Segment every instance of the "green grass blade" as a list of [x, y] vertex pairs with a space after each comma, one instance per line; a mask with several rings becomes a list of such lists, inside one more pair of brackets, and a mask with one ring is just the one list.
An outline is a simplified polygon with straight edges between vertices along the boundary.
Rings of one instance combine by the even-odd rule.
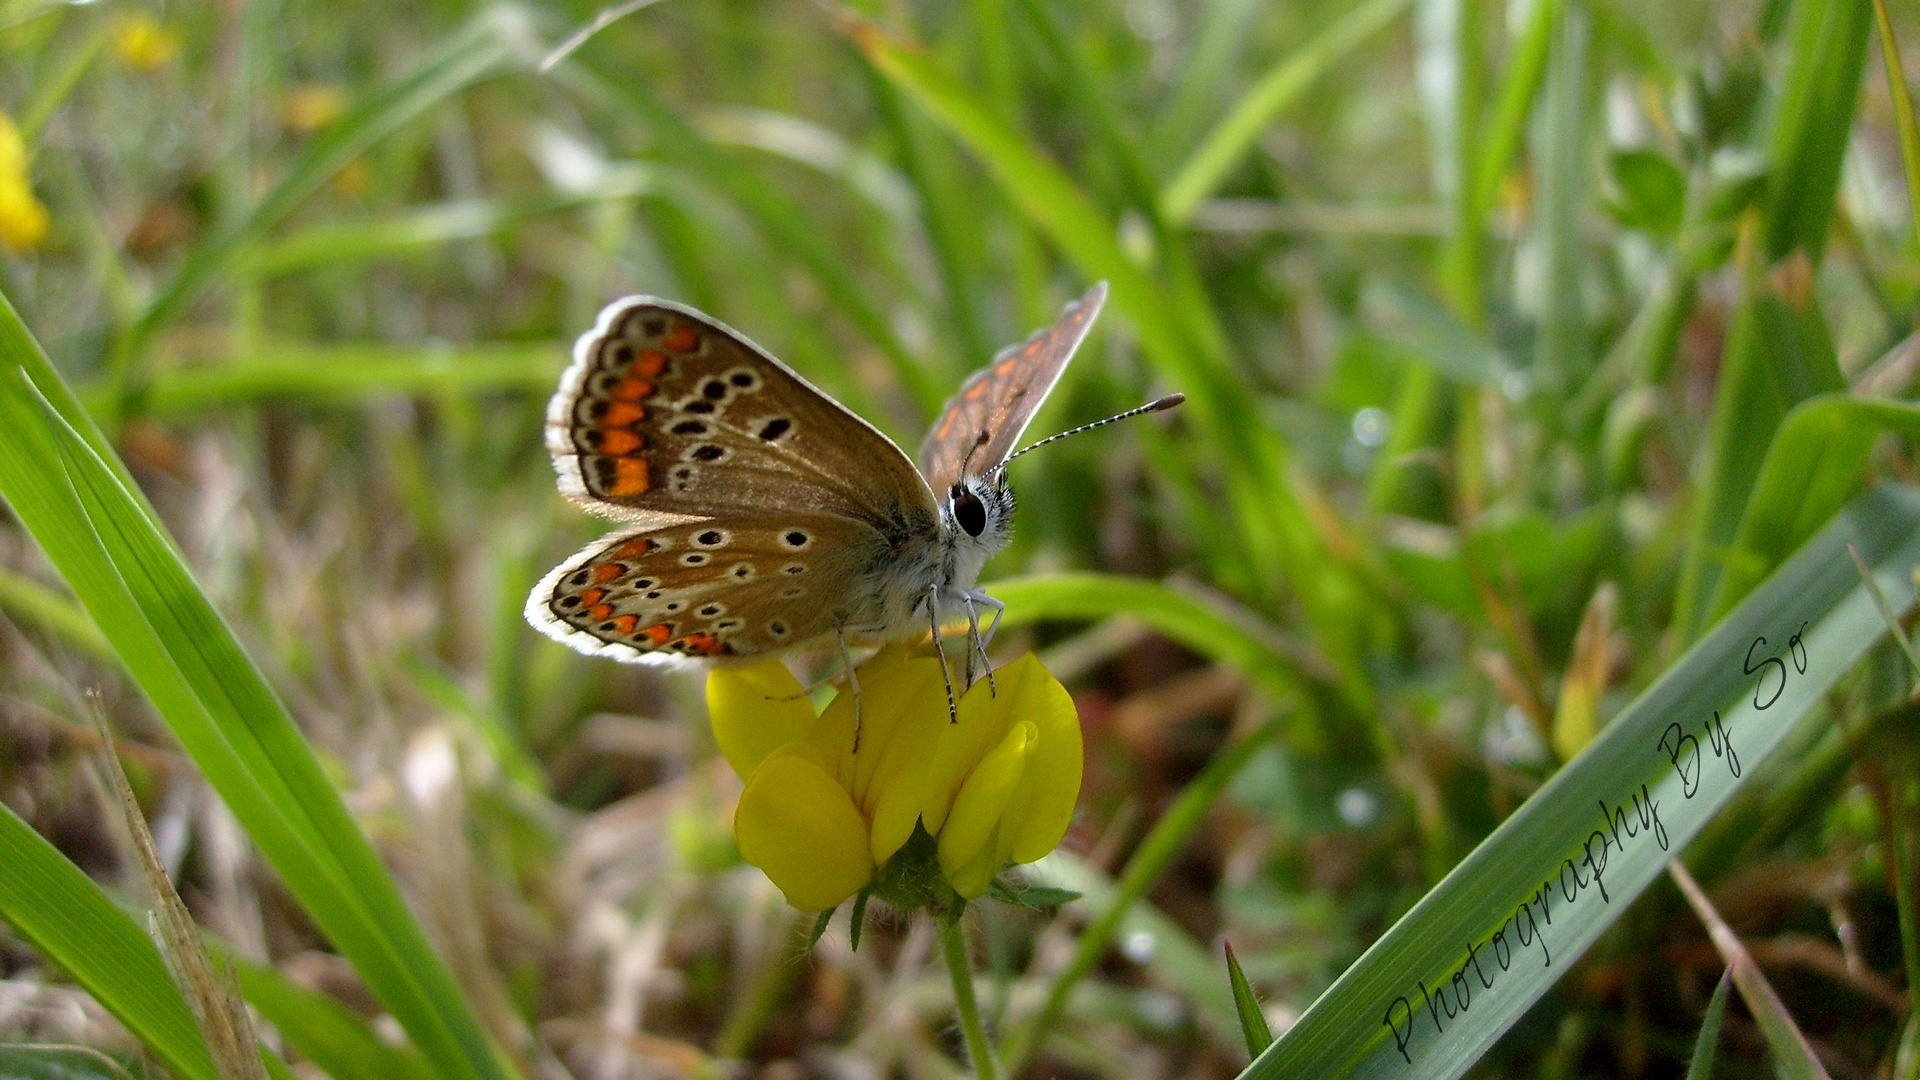
[[1230, 984], [1237, 1013], [1250, 1056], [1257, 1058], [1272, 1042], [1273, 1038], [1257, 996], [1245, 976], [1229, 943], [1224, 945]]
[[1874, 9], [1890, 97], [1893, 105], [1901, 147], [1903, 170], [1907, 184], [1912, 222], [1916, 235], [1920, 237], [1920, 123], [1916, 123], [1915, 112], [1885, 0], [1874, 0]]
[[[1250, 1077], [1418, 1077], [1446, 1080], [1461, 1074], [1552, 985], [1659, 874], [1825, 694], [1886, 631], [1845, 552], [1855, 544], [1896, 606], [1907, 610], [1915, 598], [1908, 570], [1920, 557], [1920, 491], [1885, 487], [1861, 496], [1654, 683], [1380, 939], [1244, 1075]], [[1616, 806], [1628, 816], [1631, 830], [1610, 820]], [[1662, 741], [1681, 748], [1678, 768]], [[1652, 828], [1648, 805], [1657, 805], [1660, 827]], [[1469, 1005], [1449, 1017], [1442, 1005]], [[1724, 751], [1729, 739], [1741, 767]]]
[[289, 170], [245, 216], [198, 245], [113, 346], [110, 363], [114, 378], [124, 381], [132, 377], [151, 336], [179, 317], [244, 255], [344, 167], [389, 132], [418, 117], [475, 82], [506, 69], [511, 62], [531, 56], [531, 40], [519, 9], [496, 7], [427, 54], [406, 76], [370, 96], [313, 141]]
[[1153, 122], [1149, 143], [1149, 161], [1172, 163], [1188, 152], [1231, 75], [1236, 74], [1241, 54], [1248, 43], [1256, 20], [1266, 6], [1254, 0], [1209, 0], [1197, 18], [1199, 23], [1169, 99]]
[[1692, 524], [1675, 601], [1673, 624], [1681, 641], [1689, 640], [1705, 624], [1706, 603], [1717, 590], [1725, 553], [1734, 540], [1771, 442], [1788, 412], [1802, 401], [1817, 394], [1845, 391], [1846, 387], [1820, 308], [1807, 289], [1782, 294], [1776, 282], [1763, 279], [1756, 265], [1748, 267], [1748, 293], [1736, 312], [1723, 358], [1708, 434], [1704, 466], [1691, 510]]
[[1236, 609], [1224, 599], [1184, 591], [1159, 582], [1120, 575], [1086, 572], [1001, 580], [991, 587], [995, 597], [1008, 606], [1003, 625], [1010, 627], [1049, 620], [1090, 620], [1121, 616], [1136, 619], [1169, 638], [1212, 659], [1240, 670], [1276, 700], [1295, 696], [1305, 685], [1333, 682], [1326, 660], [1246, 610]]
[[1731, 984], [1730, 973], [1722, 975], [1712, 995], [1694, 1046], [1685, 1080], [1711, 1080], [1718, 1044]]
[[1161, 198], [1161, 213], [1171, 225], [1185, 224], [1199, 204], [1219, 186], [1239, 159], [1277, 115], [1300, 98], [1312, 84], [1407, 8], [1411, 0], [1364, 0], [1264, 74], [1212, 131], [1167, 184]]
[[232, 958], [235, 976], [248, 1003], [278, 1031], [289, 1047], [322, 1069], [333, 1080], [432, 1080], [435, 1074], [413, 1048], [383, 1043], [361, 1017], [334, 997], [299, 986], [272, 967]]
[[171, 1072], [188, 1080], [217, 1080], [215, 1067], [187, 1005], [157, 949], [145, 932], [83, 873], [0, 802], [0, 916], [46, 959], [56, 964], [128, 1028]]
[[0, 1046], [0, 1076], [10, 1080], [133, 1080], [133, 1074], [100, 1051], [78, 1046], [15, 1044]]
[[1670, 875], [1707, 929], [1749, 1011], [1767, 1043], [1778, 1072], [1788, 1080], [1832, 1080], [1779, 997], [1730, 927], [1725, 923], [1683, 864], [1677, 859], [1669, 864]]
[[[401, 347], [373, 344], [320, 344], [280, 340], [267, 342], [219, 364], [164, 369], [153, 374], [144, 402], [150, 414], [172, 416], [280, 397], [312, 403], [348, 403], [405, 395], [473, 394], [499, 392], [550, 393], [567, 359], [564, 348], [550, 344], [492, 344], [441, 348]], [[86, 400], [97, 401], [109, 391], [103, 386], [89, 391]]]
[[0, 610], [16, 621], [38, 626], [97, 658], [112, 661], [116, 659], [111, 646], [83, 609], [67, 597], [11, 570], [0, 568]]
[[372, 220], [323, 223], [259, 247], [247, 262], [247, 272], [262, 279], [321, 267], [338, 268], [435, 249], [451, 242], [495, 236], [520, 223], [536, 217], [611, 200], [637, 198], [652, 188], [648, 175], [635, 171], [590, 192], [557, 194], [516, 201], [477, 199], [427, 205]]
[[1781, 424], [1759, 470], [1737, 532], [1727, 552], [1707, 619], [1719, 619], [1815, 532], [1859, 489], [1874, 441], [1885, 431], [1920, 440], [1920, 406], [1834, 394], [1812, 398], [1798, 405]]
[[1768, 214], [1764, 235], [1767, 258], [1779, 260], [1798, 248], [1817, 260], [1824, 249], [1835, 203], [1870, 31], [1871, 7], [1859, 0], [1796, 0], [1792, 8], [1787, 69], [1782, 76], [1769, 134]]
[[1557, 412], [1559, 398], [1585, 379], [1588, 368], [1585, 281], [1588, 261], [1581, 231], [1581, 216], [1589, 207], [1594, 181], [1588, 135], [1591, 104], [1588, 98], [1592, 28], [1590, 13], [1582, 0], [1570, 0], [1560, 18], [1540, 115], [1542, 137], [1534, 145], [1534, 167], [1539, 193], [1536, 222], [1544, 267], [1540, 295], [1541, 317], [1535, 346], [1534, 375], [1540, 389], [1551, 395], [1549, 412]]
[[504, 1080], [512, 1075], [448, 969], [438, 958], [395, 884], [278, 698], [198, 586], [163, 531], [90, 444], [62, 421], [28, 375], [32, 366], [49, 367], [10, 307], [0, 303], [0, 493], [58, 569], [150, 700], [296, 897], [444, 1077]]

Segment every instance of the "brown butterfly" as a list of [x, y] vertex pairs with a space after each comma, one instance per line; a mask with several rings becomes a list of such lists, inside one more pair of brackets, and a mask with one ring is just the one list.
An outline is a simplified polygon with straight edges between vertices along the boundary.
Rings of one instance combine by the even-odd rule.
[[[1002, 607], [976, 585], [981, 567], [1010, 541], [1014, 499], [1004, 476], [1012, 449], [1097, 317], [1107, 292], [1103, 282], [1066, 306], [1056, 324], [1003, 351], [962, 385], [922, 444], [919, 469], [893, 441], [742, 336], [695, 310], [653, 297], [630, 297], [610, 304], [580, 341], [548, 409], [547, 440], [564, 494], [591, 512], [629, 524], [563, 562], [538, 583], [527, 602], [526, 618], [545, 634], [586, 653], [644, 662], [754, 656], [806, 643], [891, 641], [932, 629], [965, 614], [972, 647], [985, 657], [978, 612]], [[1177, 405], [1178, 394], [1121, 416]]]

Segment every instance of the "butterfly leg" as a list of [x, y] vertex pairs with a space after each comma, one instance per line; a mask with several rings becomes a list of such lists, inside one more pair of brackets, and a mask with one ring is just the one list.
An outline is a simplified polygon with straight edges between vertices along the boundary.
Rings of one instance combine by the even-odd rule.
[[957, 700], [942, 641], [938, 611], [938, 601], [939, 585], [929, 587], [928, 602], [933, 642], [943, 675], [950, 717], [950, 723], [957, 722]]
[[843, 667], [848, 679], [850, 691], [853, 695], [854, 726], [853, 745], [853, 752], [858, 752], [862, 723], [862, 706], [859, 681], [846, 640], [846, 629], [842, 627], [836, 631], [836, 638]]
[[968, 613], [969, 625], [968, 680], [970, 686], [973, 680], [973, 660], [977, 656], [982, 663], [990, 689], [990, 693], [997, 696], [997, 685], [990, 659], [986, 653], [986, 646], [981, 631], [978, 613], [975, 606], [976, 598], [973, 592], [968, 592], [964, 597]]

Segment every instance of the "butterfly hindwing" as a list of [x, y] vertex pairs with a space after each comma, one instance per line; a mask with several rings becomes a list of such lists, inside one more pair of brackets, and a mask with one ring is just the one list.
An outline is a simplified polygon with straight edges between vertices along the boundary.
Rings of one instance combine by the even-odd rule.
[[828, 633], [847, 621], [852, 601], [846, 587], [886, 552], [886, 539], [866, 524], [834, 514], [789, 513], [748, 519], [723, 518], [615, 533], [582, 550], [543, 579], [530, 596], [526, 616], [543, 633], [582, 651], [634, 662], [709, 657], [742, 657], [775, 651]]
[[963, 471], [977, 475], [998, 465], [1012, 453], [1016, 442], [1054, 386], [1099, 313], [1106, 297], [1107, 287], [1102, 281], [1065, 307], [1057, 321], [1020, 344], [1007, 347], [965, 381], [954, 397], [948, 401], [920, 448], [919, 461], [922, 473], [935, 492], [944, 492], [961, 479]]
[[690, 309], [650, 297], [632, 297], [610, 305], [576, 346], [575, 358], [549, 408], [546, 436], [563, 492], [596, 513], [649, 525], [723, 515], [818, 509], [870, 521], [902, 505], [934, 512], [931, 494], [903, 452], [886, 437], [734, 331]]

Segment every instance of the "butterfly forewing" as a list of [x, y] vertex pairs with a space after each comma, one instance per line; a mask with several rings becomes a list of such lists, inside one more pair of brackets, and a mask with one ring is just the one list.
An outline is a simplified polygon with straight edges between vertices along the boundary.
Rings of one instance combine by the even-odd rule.
[[902, 451], [886, 437], [732, 330], [690, 309], [646, 296], [610, 304], [593, 330], [582, 337], [548, 413], [548, 441], [563, 492], [593, 512], [650, 525], [732, 514], [818, 510], [866, 519], [878, 508], [911, 507], [935, 514], [930, 492]]
[[920, 469], [935, 492], [945, 492], [965, 474], [978, 475], [1001, 463], [1012, 453], [1018, 439], [1059, 378], [1100, 311], [1107, 292], [1105, 282], [1094, 285], [1081, 298], [1068, 304], [1057, 321], [1023, 342], [1000, 351], [988, 366], [973, 374], [947, 404], [921, 446], [919, 454]]
[[855, 602], [844, 586], [888, 550], [885, 538], [871, 527], [839, 515], [797, 512], [755, 519], [720, 518], [660, 528], [638, 528], [603, 538], [551, 572], [533, 591], [526, 614], [541, 631], [580, 650], [627, 660], [748, 656], [775, 651], [831, 632], [852, 617]]

